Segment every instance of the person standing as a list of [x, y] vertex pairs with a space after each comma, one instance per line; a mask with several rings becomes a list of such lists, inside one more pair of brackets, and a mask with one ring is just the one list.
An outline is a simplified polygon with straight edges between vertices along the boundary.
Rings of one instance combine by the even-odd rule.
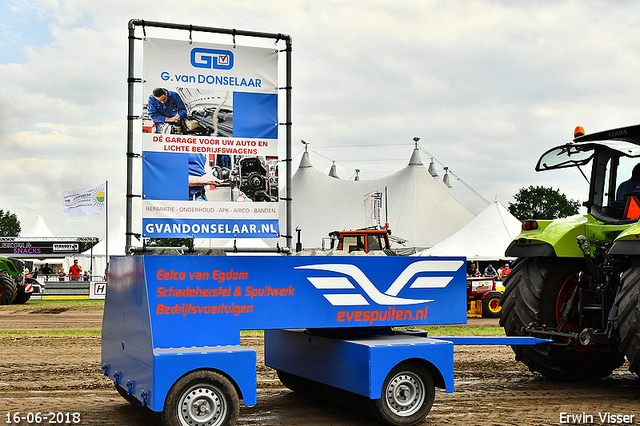
[[44, 275], [49, 275], [53, 274], [53, 272], [51, 268], [48, 263], [45, 263], [44, 267], [42, 267], [41, 272]]
[[80, 280], [82, 276], [82, 268], [79, 264], [77, 259], [75, 259], [73, 265], [69, 267], [69, 274], [70, 280]]

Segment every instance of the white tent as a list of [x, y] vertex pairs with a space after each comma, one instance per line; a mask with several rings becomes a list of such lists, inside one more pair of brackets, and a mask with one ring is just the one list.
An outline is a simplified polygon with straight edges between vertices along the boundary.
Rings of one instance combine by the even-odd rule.
[[[79, 263], [83, 268], [83, 270], [91, 270], [91, 275], [96, 276], [102, 276], [107, 266], [107, 262], [105, 254], [107, 248], [105, 238], [90, 249], [76, 256], [66, 256], [62, 266], [63, 266], [66, 272], [75, 259], [79, 259]], [[108, 256], [125, 255], [126, 235], [124, 217], [120, 216], [116, 222], [111, 228], [109, 232], [108, 251]], [[132, 242], [134, 246], [139, 244], [135, 238]]]
[[[323, 239], [333, 230], [350, 230], [371, 226], [370, 219], [365, 208], [367, 195], [376, 192], [386, 192], [388, 197], [388, 208], [382, 207], [380, 224], [385, 224], [385, 211], [388, 211], [388, 219], [393, 235], [408, 240], [405, 246], [421, 249], [430, 247], [450, 236], [472, 220], [476, 216], [455, 195], [452, 189], [431, 175], [424, 165], [416, 148], [413, 152], [408, 165], [394, 174], [380, 179], [365, 181], [348, 181], [324, 174], [312, 167], [307, 151], [303, 155], [298, 170], [292, 178], [292, 229], [299, 227], [302, 231], [301, 236], [304, 249], [320, 248]], [[281, 208], [281, 226], [284, 226], [284, 208]], [[296, 243], [295, 234], [292, 245]]]
[[419, 253], [420, 256], [466, 256], [468, 260], [489, 261], [505, 259], [505, 250], [520, 232], [522, 223], [517, 219], [499, 202], [495, 201], [491, 204], [473, 220], [453, 235], [430, 248]]
[[20, 238], [26, 239], [49, 238], [53, 238], [54, 236], [46, 224], [42, 216], [38, 214], [30, 228], [26, 231], [21, 233]]

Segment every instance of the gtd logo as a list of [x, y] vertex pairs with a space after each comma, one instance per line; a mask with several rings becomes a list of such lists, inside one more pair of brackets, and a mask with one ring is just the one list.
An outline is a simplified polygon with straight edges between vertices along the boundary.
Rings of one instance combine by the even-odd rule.
[[230, 70], [234, 64], [234, 56], [232, 52], [227, 50], [223, 50], [200, 48], [195, 48], [191, 50], [191, 57], [190, 61], [193, 66], [199, 68], [225, 70]]

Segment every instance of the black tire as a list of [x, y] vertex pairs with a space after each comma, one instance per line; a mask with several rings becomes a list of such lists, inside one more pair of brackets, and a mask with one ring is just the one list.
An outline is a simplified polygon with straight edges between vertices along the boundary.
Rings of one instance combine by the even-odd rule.
[[281, 370], [276, 370], [278, 378], [284, 387], [285, 387], [293, 391], [291, 384], [290, 376], [289, 373], [285, 372]]
[[[576, 285], [573, 279], [577, 272], [586, 269], [583, 259], [551, 258], [526, 258], [518, 261], [505, 281], [506, 290], [501, 299], [502, 310], [500, 324], [508, 336], [518, 336], [522, 327], [535, 323], [554, 329], [558, 326], [557, 311], [560, 304], [559, 294]], [[529, 346], [512, 346], [517, 360], [527, 365], [531, 371], [536, 371], [551, 379], [564, 380], [588, 380], [606, 377], [624, 362], [624, 358], [615, 347], [609, 352], [597, 352], [583, 349], [576, 350], [558, 346], [541, 344]]]
[[8, 305], [12, 303], [15, 299], [17, 292], [17, 284], [5, 271], [0, 271], [0, 305]]
[[18, 291], [15, 298], [14, 299], [13, 304], [24, 304], [28, 301], [30, 300], [31, 294], [32, 293], [27, 293], [23, 291]]
[[382, 399], [369, 400], [372, 410], [379, 419], [391, 425], [398, 426], [407, 426], [414, 425], [422, 421], [428, 414], [433, 404], [435, 396], [435, 386], [432, 378], [427, 369], [414, 362], [407, 361], [396, 365], [389, 373], [385, 379], [382, 392]]
[[629, 370], [640, 376], [640, 266], [640, 262], [636, 263], [624, 273], [621, 279], [621, 290], [616, 298], [615, 303], [618, 309], [618, 314], [614, 324], [620, 340], [619, 347], [621, 353], [625, 354], [629, 362]]
[[210, 426], [232, 426], [236, 423], [239, 412], [239, 399], [237, 391], [229, 379], [220, 373], [209, 370], [196, 370], [185, 375], [173, 385], [167, 395], [162, 416], [162, 420], [165, 426], [189, 426], [199, 424]]
[[502, 295], [502, 293], [495, 291], [490, 293], [486, 295], [482, 301], [482, 316], [486, 318], [499, 318], [501, 315], [502, 307], [500, 304], [500, 298]]

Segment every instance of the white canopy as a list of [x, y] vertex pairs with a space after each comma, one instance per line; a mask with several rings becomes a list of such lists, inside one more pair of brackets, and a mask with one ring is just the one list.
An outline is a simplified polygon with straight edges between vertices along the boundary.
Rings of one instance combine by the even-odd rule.
[[419, 256], [466, 256], [468, 260], [491, 261], [505, 259], [505, 250], [520, 232], [522, 223], [517, 219], [502, 205], [497, 200], [489, 205], [486, 209], [464, 227], [450, 237], [428, 249], [421, 252]]
[[[383, 178], [367, 181], [348, 181], [324, 174], [312, 167], [307, 151], [303, 155], [298, 170], [292, 178], [292, 229], [300, 227], [303, 247], [309, 249], [321, 247], [323, 237], [327, 237], [329, 232], [337, 230], [350, 230], [371, 226], [370, 219], [365, 209], [367, 195], [379, 191], [388, 195], [388, 218], [393, 235], [408, 240], [405, 246], [423, 249], [432, 246], [450, 236], [472, 220], [475, 216], [468, 207], [457, 198], [450, 187], [432, 176], [424, 165], [416, 147], [407, 166], [394, 174]], [[385, 206], [381, 210], [381, 224], [385, 223]], [[284, 226], [284, 208], [282, 208], [281, 226]], [[294, 233], [292, 246], [296, 243], [297, 237]]]
[[[67, 256], [63, 262], [63, 266], [67, 272], [69, 266], [72, 264], [74, 259], [78, 259], [80, 264], [84, 270], [92, 270], [92, 275], [97, 276], [102, 276], [108, 263], [105, 255], [106, 251], [106, 241], [103, 239], [92, 248], [76, 256]], [[108, 251], [108, 256], [120, 256], [125, 255], [126, 234], [124, 217], [119, 216], [116, 222], [111, 228], [109, 232]], [[132, 242], [134, 246], [140, 245], [138, 241], [134, 238]]]
[[26, 239], [41, 238], [50, 238], [54, 237], [54, 236], [46, 224], [42, 216], [38, 214], [30, 228], [26, 232], [22, 232], [20, 238]]

